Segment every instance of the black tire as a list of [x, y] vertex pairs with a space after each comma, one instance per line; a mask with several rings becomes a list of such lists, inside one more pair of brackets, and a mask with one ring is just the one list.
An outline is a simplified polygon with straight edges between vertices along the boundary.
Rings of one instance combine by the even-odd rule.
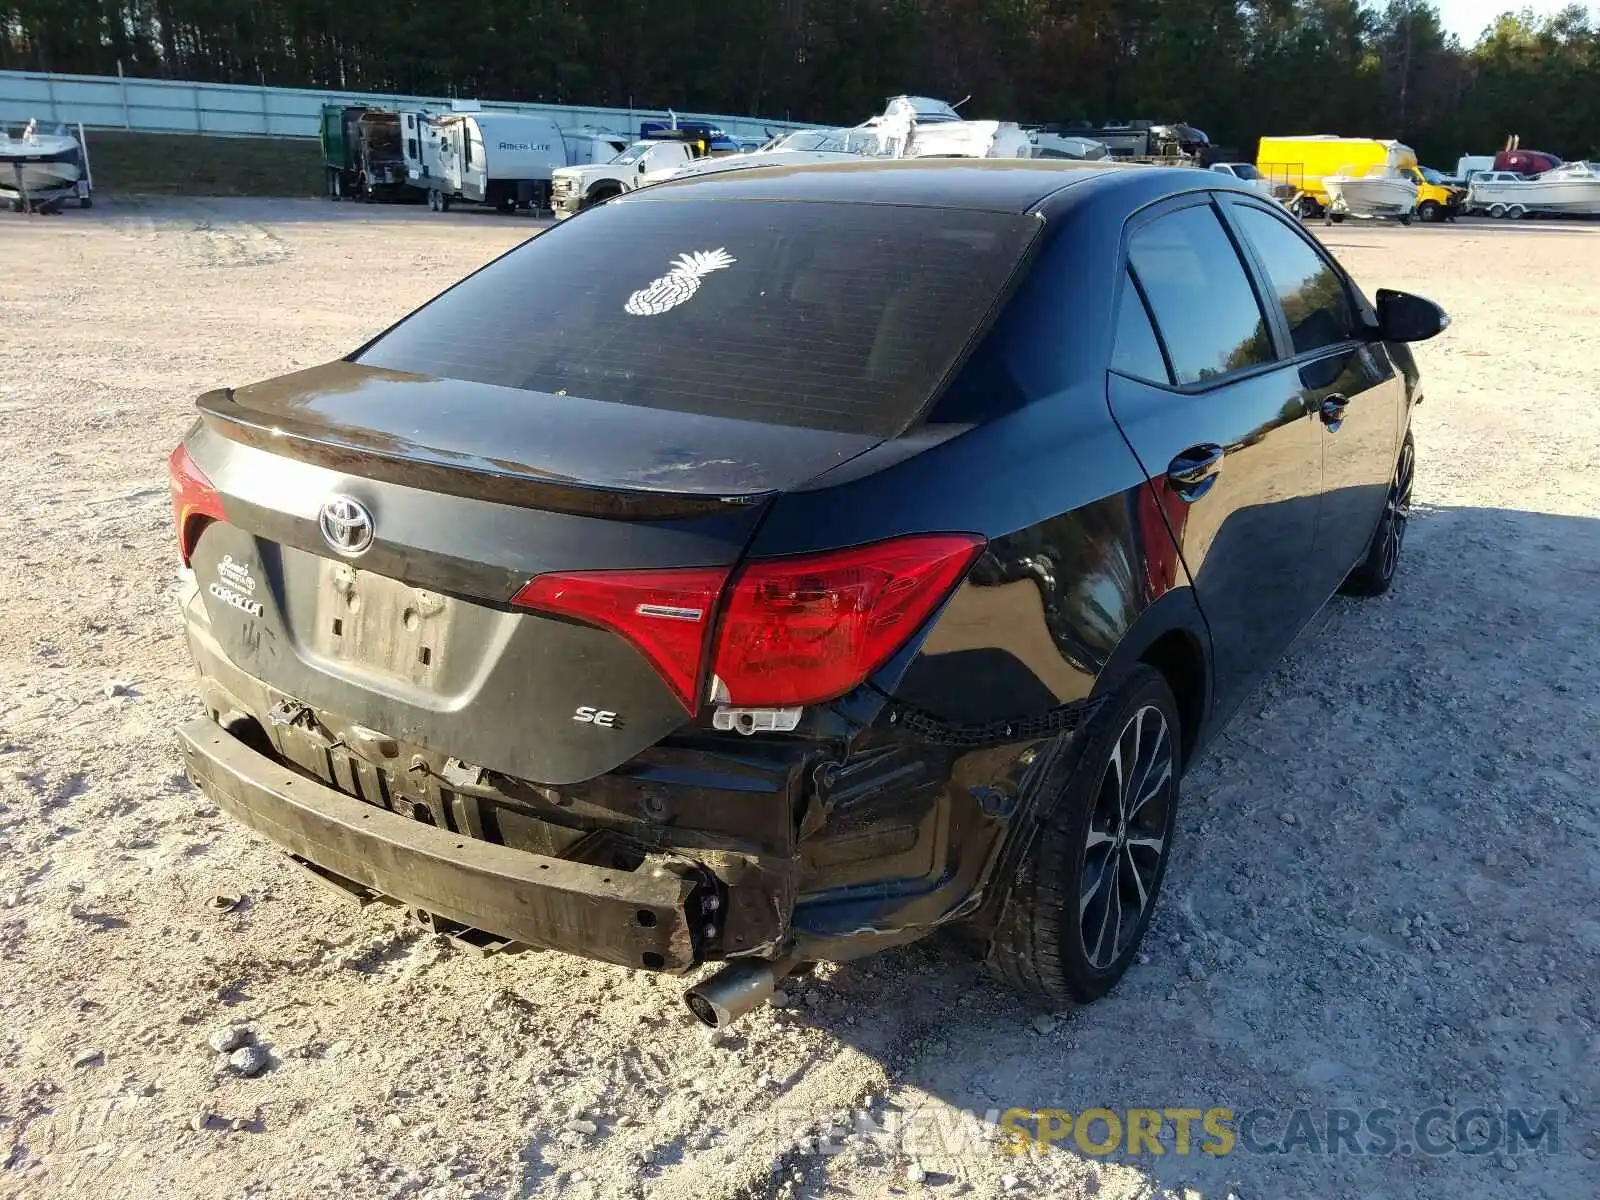
[[439, 210], [442, 214], [450, 212], [452, 198], [448, 194], [441, 192], [439, 198]]
[[79, 209], [91, 209], [93, 206], [93, 201], [91, 196], [84, 196], [79, 199]]
[[613, 185], [602, 185], [592, 189], [586, 198], [585, 207], [593, 207], [622, 194], [622, 189]]
[[509, 197], [505, 197], [497, 201], [496, 208], [498, 212], [504, 215], [511, 215], [515, 213], [517, 205], [515, 199]]
[[1399, 223], [1403, 226], [1409, 226], [1412, 221], [1412, 215], [1408, 213], [1399, 215]]
[[[1134, 959], [1151, 918], [1171, 851], [1177, 809], [1182, 740], [1178, 711], [1170, 689], [1159, 671], [1138, 663], [1076, 739], [1076, 746], [1044, 785], [1056, 802], [1042, 820], [1016, 871], [987, 954], [989, 968], [1026, 997], [1057, 1007], [1090, 1003], [1102, 997], [1121, 979]], [[1149, 768], [1135, 748], [1133, 767], [1118, 771], [1136, 733], [1150, 739]], [[1130, 822], [1121, 818], [1129, 790], [1145, 799]], [[1125, 904], [1145, 899], [1124, 931]], [[1147, 787], [1154, 771], [1162, 776]]]
[[1444, 211], [1436, 201], [1429, 200], [1424, 202], [1417, 208], [1417, 216], [1424, 223], [1434, 223], [1444, 219]]
[[1365, 557], [1347, 577], [1341, 588], [1346, 594], [1369, 597], [1380, 596], [1389, 590], [1397, 572], [1410, 511], [1415, 461], [1414, 439], [1408, 431], [1402, 444], [1390, 490]]

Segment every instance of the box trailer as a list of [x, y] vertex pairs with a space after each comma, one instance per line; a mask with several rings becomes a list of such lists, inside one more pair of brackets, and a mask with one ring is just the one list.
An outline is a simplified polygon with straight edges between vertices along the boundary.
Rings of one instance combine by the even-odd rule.
[[411, 198], [401, 140], [401, 117], [397, 111], [361, 106], [329, 104], [323, 106], [320, 139], [325, 174], [326, 194], [332, 201], [350, 198], [367, 201], [391, 201]]
[[1274, 193], [1302, 218], [1322, 216], [1326, 211], [1330, 200], [1323, 179], [1349, 169], [1390, 168], [1417, 185], [1417, 215], [1424, 221], [1451, 219], [1459, 212], [1465, 193], [1423, 174], [1413, 148], [1392, 139], [1358, 138], [1321, 134], [1261, 138], [1255, 166], [1271, 184]]

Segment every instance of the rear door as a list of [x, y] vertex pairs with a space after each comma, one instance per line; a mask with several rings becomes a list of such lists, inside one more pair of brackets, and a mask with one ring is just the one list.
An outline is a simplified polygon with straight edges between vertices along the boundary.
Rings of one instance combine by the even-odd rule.
[[1268, 307], [1290, 349], [1305, 409], [1315, 413], [1322, 439], [1323, 495], [1317, 535], [1306, 581], [1313, 607], [1328, 599], [1364, 552], [1384, 506], [1396, 455], [1404, 388], [1382, 347], [1362, 336], [1360, 310], [1353, 290], [1341, 269], [1287, 217], [1252, 202], [1228, 199], [1223, 209], [1257, 264], [1272, 300]]
[[1320, 428], [1305, 408], [1296, 367], [1283, 361], [1273, 325], [1223, 217], [1206, 196], [1189, 198], [1151, 210], [1129, 228], [1109, 386], [1111, 410], [1145, 470], [1161, 490], [1162, 506], [1194, 585], [1216, 652], [1214, 674], [1219, 711], [1233, 707], [1258, 675], [1273, 665], [1307, 620], [1306, 573], [1317, 527], [1322, 474]]

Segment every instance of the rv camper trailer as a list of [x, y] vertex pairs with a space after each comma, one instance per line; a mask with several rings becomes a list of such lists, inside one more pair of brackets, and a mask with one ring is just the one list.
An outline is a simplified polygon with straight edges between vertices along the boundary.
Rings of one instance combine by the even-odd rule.
[[425, 192], [433, 210], [446, 211], [456, 202], [478, 203], [509, 213], [521, 208], [549, 209], [552, 174], [557, 167], [607, 160], [623, 149], [625, 139], [602, 131], [563, 132], [551, 118], [536, 115], [458, 107], [450, 112], [408, 112], [401, 114], [404, 157], [409, 184]]

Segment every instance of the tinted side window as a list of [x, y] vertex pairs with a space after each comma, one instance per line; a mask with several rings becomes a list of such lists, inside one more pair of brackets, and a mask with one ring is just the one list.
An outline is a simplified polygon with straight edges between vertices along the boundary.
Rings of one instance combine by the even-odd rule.
[[1296, 355], [1350, 340], [1355, 330], [1356, 318], [1339, 273], [1299, 234], [1266, 212], [1240, 205], [1232, 209], [1245, 236], [1259, 254], [1269, 280], [1286, 315]]
[[1137, 232], [1130, 241], [1129, 260], [1140, 281], [1168, 351], [1178, 384], [1210, 379], [1274, 359], [1268, 328], [1242, 263], [1218, 216], [1208, 204], [1180, 210], [1162, 217]]
[[1112, 370], [1137, 378], [1158, 383], [1169, 383], [1170, 379], [1162, 352], [1144, 303], [1130, 275], [1125, 272], [1119, 305], [1116, 338], [1110, 365]]

